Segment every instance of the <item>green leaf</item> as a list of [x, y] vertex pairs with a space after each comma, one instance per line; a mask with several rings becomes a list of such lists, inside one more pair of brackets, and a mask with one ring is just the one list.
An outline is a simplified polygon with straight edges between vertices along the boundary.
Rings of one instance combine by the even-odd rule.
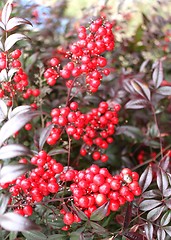
[[145, 170], [140, 177], [139, 182], [140, 188], [141, 186], [142, 192], [143, 192], [149, 187], [151, 183], [153, 178], [153, 174], [151, 165], [149, 165]]
[[29, 231], [25, 232], [22, 232], [22, 233], [27, 240], [47, 240], [48, 239], [42, 232], [34, 231]]
[[13, 232], [15, 231], [11, 232], [10, 233], [9, 240], [16, 240], [18, 233], [19, 232]]
[[106, 214], [108, 210], [109, 204], [109, 202], [102, 205], [102, 206], [98, 208], [91, 214], [90, 219], [90, 220], [95, 221], [100, 221], [106, 217]]
[[[61, 234], [53, 234], [55, 235], [48, 236], [47, 240], [55, 240], [59, 239], [60, 240], [65, 240], [69, 238], [65, 235]], [[32, 238], [32, 240], [33, 240], [33, 239]]]
[[160, 222], [161, 226], [165, 226], [169, 224], [171, 220], [171, 211], [167, 211], [162, 217]]
[[93, 229], [93, 231], [101, 235], [105, 234], [106, 232], [107, 234], [107, 230], [100, 225], [94, 222], [90, 221], [89, 223], [90, 225]]
[[82, 211], [77, 207], [75, 206], [73, 202], [71, 202], [71, 204], [73, 208], [73, 209], [80, 219], [86, 221], [88, 220], [88, 218], [83, 211]]
[[149, 199], [151, 200], [145, 200], [141, 202], [139, 206], [141, 211], [148, 211], [162, 204], [162, 201], [153, 199]]
[[70, 240], [84, 240], [84, 239], [81, 233], [77, 232], [72, 232], [70, 235]]

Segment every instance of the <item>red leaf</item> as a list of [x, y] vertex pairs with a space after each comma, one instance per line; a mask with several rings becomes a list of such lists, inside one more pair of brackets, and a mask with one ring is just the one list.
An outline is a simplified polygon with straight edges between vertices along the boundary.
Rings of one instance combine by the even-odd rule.
[[32, 26], [31, 22], [26, 19], [18, 17], [14, 17], [12, 18], [11, 18], [8, 22], [6, 26], [6, 31], [10, 31], [11, 30], [15, 27], [19, 25], [26, 24], [28, 24]]
[[144, 239], [143, 235], [140, 234], [136, 232], [126, 232], [125, 234], [124, 232], [124, 236], [131, 240], [143, 240]]

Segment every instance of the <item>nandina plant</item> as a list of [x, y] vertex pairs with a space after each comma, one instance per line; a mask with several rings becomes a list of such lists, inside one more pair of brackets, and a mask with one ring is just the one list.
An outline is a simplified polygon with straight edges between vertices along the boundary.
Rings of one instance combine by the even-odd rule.
[[[104, 80], [112, 77], [113, 69], [112, 63], [110, 58], [115, 51], [114, 21], [103, 14], [105, 8], [100, 11], [98, 16], [75, 30], [76, 37], [50, 58], [40, 63], [40, 59], [35, 60], [34, 72], [27, 65], [25, 70], [25, 50], [18, 45], [20, 41], [31, 41], [28, 37], [22, 33], [18, 26], [25, 25], [32, 25], [29, 21], [23, 18], [11, 16], [14, 5], [8, 1], [2, 9], [0, 25], [2, 32], [2, 36], [0, 44], [0, 79], [1, 83], [0, 94], [1, 125], [0, 134], [0, 157], [1, 161], [0, 180], [0, 222], [2, 239], [113, 239], [169, 239], [171, 234], [170, 191], [171, 178], [169, 161], [171, 156], [169, 143], [170, 139], [169, 132], [159, 126], [163, 122], [168, 123], [167, 109], [171, 88], [167, 82], [163, 80], [163, 59], [159, 59], [153, 64], [149, 80], [149, 73], [141, 75], [136, 79], [137, 73], [127, 75], [122, 74], [122, 84], [115, 89], [116, 94], [112, 95], [110, 91], [113, 87]], [[166, 116], [162, 119], [161, 111]], [[132, 125], [125, 124], [130, 121]], [[105, 89], [110, 89], [109, 94]]]

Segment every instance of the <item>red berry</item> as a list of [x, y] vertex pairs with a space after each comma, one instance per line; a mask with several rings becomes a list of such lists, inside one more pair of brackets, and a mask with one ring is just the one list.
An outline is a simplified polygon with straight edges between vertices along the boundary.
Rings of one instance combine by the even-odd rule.
[[71, 212], [67, 212], [64, 216], [63, 218], [63, 222], [67, 225], [71, 225], [74, 221], [74, 216]]

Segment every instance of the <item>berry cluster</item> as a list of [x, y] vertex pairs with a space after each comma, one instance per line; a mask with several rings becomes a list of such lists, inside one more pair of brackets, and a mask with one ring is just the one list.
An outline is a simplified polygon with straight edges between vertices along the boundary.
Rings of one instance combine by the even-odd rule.
[[[141, 189], [138, 183], [139, 176], [136, 172], [132, 172], [130, 169], [126, 168], [123, 169], [119, 175], [112, 176], [106, 168], [101, 168], [94, 164], [85, 170], [78, 171], [70, 169], [64, 173], [60, 174], [60, 181], [67, 181], [71, 182], [70, 189], [73, 195], [73, 200], [75, 205], [80, 209], [89, 217], [90, 217], [93, 212], [99, 207], [108, 202], [109, 202], [109, 206], [106, 215], [110, 214], [110, 211], [117, 211], [121, 205], [125, 205], [126, 201], [131, 202], [133, 201], [135, 196], [139, 196], [141, 193]], [[75, 221], [73, 216], [69, 215], [69, 213], [64, 211], [64, 223], [70, 225]]]
[[[21, 55], [21, 51], [18, 49], [16, 49], [7, 56], [7, 53], [1, 52], [0, 55], [0, 67], [1, 71], [7, 69], [8, 67], [8, 78], [10, 78], [10, 81], [4, 78], [1, 84], [2, 88], [0, 90], [0, 98], [4, 98], [6, 96], [10, 96], [8, 97], [12, 98], [17, 94], [17, 90], [18, 92], [22, 92], [28, 85], [28, 77], [21, 66], [21, 61], [20, 63], [19, 58]], [[16, 69], [16, 71], [13, 71], [13, 69]], [[11, 74], [10, 72], [11, 69]]]
[[[49, 156], [46, 152], [42, 150], [35, 156], [31, 158], [31, 163], [35, 165], [36, 165], [36, 167], [25, 175], [20, 176], [16, 180], [11, 183], [6, 184], [0, 186], [3, 188], [11, 187], [8, 189], [11, 193], [12, 200], [11, 201], [14, 206], [16, 204], [20, 206], [16, 208], [15, 211], [23, 215], [31, 215], [33, 210], [32, 207], [33, 203], [42, 201], [43, 197], [48, 195], [52, 193], [57, 193], [60, 187], [58, 182], [57, 179], [56, 175], [60, 174], [63, 170], [63, 164], [59, 163], [54, 159]], [[27, 162], [24, 158], [19, 162], [21, 163], [25, 163]], [[27, 206], [27, 214], [25, 209]]]
[[63, 130], [65, 129], [67, 134], [72, 137], [76, 140], [82, 139], [84, 143], [84, 147], [80, 150], [80, 154], [83, 156], [87, 155], [88, 153], [91, 154], [94, 160], [100, 160], [105, 163], [108, 159], [108, 155], [102, 153], [108, 148], [108, 145], [114, 141], [112, 137], [115, 131], [115, 125], [118, 124], [118, 112], [120, 109], [120, 105], [116, 104], [111, 110], [107, 102], [101, 102], [98, 107], [93, 109], [89, 112], [85, 114], [80, 112], [78, 109], [78, 102], [71, 102], [68, 107], [58, 108], [54, 108], [51, 112], [52, 122], [56, 126], [52, 129], [51, 133], [47, 139], [47, 143], [50, 145], [56, 144], [59, 139], [61, 135]]
[[[11, 198], [10, 202], [14, 207], [16, 212], [22, 215], [30, 216], [33, 212], [33, 207], [36, 202], [41, 202], [45, 196], [49, 196], [51, 194], [55, 194], [65, 186], [68, 181], [70, 191], [72, 192], [71, 196], [66, 201], [67, 206], [72, 200], [77, 207], [79, 207], [89, 218], [96, 209], [104, 204], [104, 203], [109, 202], [108, 214], [112, 211], [117, 211], [121, 205], [125, 204], [126, 200], [130, 202], [134, 200], [134, 196], [140, 195], [141, 191], [138, 182], [138, 174], [126, 168], [122, 170], [119, 175], [112, 176], [106, 168], [101, 168], [97, 165], [94, 164], [85, 170], [80, 171], [69, 168], [64, 168], [62, 164], [58, 162], [50, 156], [43, 150], [31, 158], [31, 163], [37, 167], [34, 169], [19, 177], [12, 182], [1, 184], [1, 188], [8, 188], [11, 193]], [[62, 207], [61, 213], [64, 214], [64, 223], [69, 225], [80, 220], [73, 212], [73, 221], [67, 221], [68, 211], [64, 211]], [[28, 162], [24, 157], [18, 162], [25, 164]], [[73, 208], [69, 205], [71, 209]]]
[[[51, 68], [47, 69], [44, 74], [44, 76], [47, 80], [47, 82], [51, 87], [56, 83], [56, 79], [60, 76], [65, 79], [74, 78], [78, 78], [81, 75], [85, 76], [86, 82], [87, 87], [90, 92], [97, 92], [99, 86], [104, 75], [108, 76], [110, 72], [109, 69], [105, 68], [107, 64], [107, 59], [101, 55], [106, 51], [112, 51], [114, 47], [114, 36], [112, 32], [112, 27], [113, 25], [109, 22], [102, 18], [98, 18], [97, 20], [92, 21], [88, 29], [88, 32], [84, 26], [80, 26], [78, 30], [78, 38], [79, 40], [74, 43], [69, 47], [70, 51], [65, 55], [70, 61], [64, 66], [62, 70], [59, 70], [59, 60], [56, 58], [52, 58], [50, 61]], [[73, 82], [74, 81], [70, 79], [65, 85], [70, 88]], [[54, 67], [58, 67], [55, 69]]]

